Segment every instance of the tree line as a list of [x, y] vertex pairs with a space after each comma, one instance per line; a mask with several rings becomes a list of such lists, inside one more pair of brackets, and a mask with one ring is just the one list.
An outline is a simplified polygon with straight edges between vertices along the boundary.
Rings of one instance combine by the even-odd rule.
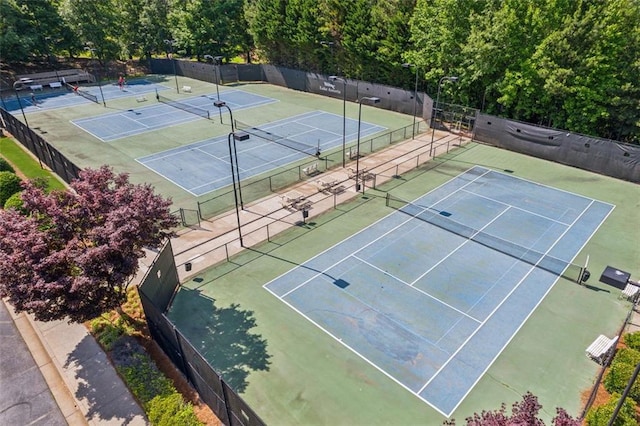
[[205, 61], [205, 55], [222, 56], [228, 61], [238, 56], [284, 66], [408, 88], [413, 88], [417, 76], [419, 90], [435, 96], [442, 76], [459, 76], [458, 83], [440, 86], [448, 100], [493, 114], [533, 123], [633, 143], [640, 143], [640, 2], [632, 0], [214, 0], [0, 0], [0, 50], [4, 62], [12, 63], [61, 56], [77, 57], [90, 45], [100, 61], [169, 54]]

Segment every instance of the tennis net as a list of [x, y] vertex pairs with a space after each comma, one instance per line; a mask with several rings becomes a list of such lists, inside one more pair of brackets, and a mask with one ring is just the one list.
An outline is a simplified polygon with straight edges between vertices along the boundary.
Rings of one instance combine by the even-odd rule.
[[235, 120], [235, 128], [255, 136], [284, 146], [310, 156], [319, 156], [320, 154], [319, 146], [312, 146], [289, 139], [286, 137], [275, 134], [268, 130], [263, 129]]
[[547, 255], [487, 233], [462, 224], [451, 219], [443, 212], [414, 204], [387, 194], [386, 205], [413, 217], [492, 249], [544, 270], [576, 282], [580, 282], [582, 276], [583, 268], [570, 262]]
[[97, 96], [90, 93], [77, 86], [67, 83], [65, 83], [65, 85], [68, 90], [73, 92], [91, 101], [99, 104], [99, 102]]
[[210, 114], [209, 110], [201, 108], [182, 102], [170, 99], [160, 95], [156, 91], [156, 98], [158, 101], [171, 106], [178, 109], [194, 114], [207, 119], [210, 119]]

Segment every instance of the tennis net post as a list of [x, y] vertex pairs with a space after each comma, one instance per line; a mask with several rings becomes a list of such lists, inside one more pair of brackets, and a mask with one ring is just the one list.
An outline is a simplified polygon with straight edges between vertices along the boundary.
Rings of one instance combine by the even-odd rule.
[[494, 250], [507, 255], [541, 269], [558, 275], [575, 282], [580, 283], [583, 277], [584, 268], [571, 262], [548, 255], [476, 229], [452, 220], [441, 212], [431, 208], [417, 205], [405, 200], [393, 196], [387, 192], [386, 199], [386, 206], [394, 209], [420, 220]]
[[257, 137], [283, 146], [302, 153], [309, 156], [320, 157], [321, 153], [318, 145], [313, 146], [302, 143], [274, 133], [269, 130], [264, 129], [244, 123], [236, 119], [235, 122], [235, 128], [243, 131]]

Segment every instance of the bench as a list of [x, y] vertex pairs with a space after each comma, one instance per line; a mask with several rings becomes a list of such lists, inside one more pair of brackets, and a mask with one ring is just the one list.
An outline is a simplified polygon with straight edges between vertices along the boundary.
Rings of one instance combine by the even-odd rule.
[[139, 96], [141, 97], [137, 97], [136, 100], [139, 103], [147, 101], [147, 98], [144, 96]]
[[42, 91], [43, 89], [43, 85], [39, 84], [29, 85], [30, 90], [34, 91], [38, 90]]
[[61, 82], [52, 82], [50, 83], [49, 84], [50, 88], [55, 89], [63, 87]]
[[192, 89], [191, 86], [186, 86], [186, 85], [182, 87], [182, 91], [187, 93], [191, 93]]
[[322, 179], [318, 179], [316, 182], [317, 188], [322, 192], [333, 192], [333, 188], [337, 185], [338, 181], [334, 178], [330, 177], [329, 177]]
[[611, 339], [604, 335], [600, 335], [586, 350], [586, 356], [587, 356], [602, 365], [605, 363], [609, 355], [615, 348], [618, 339], [618, 335]]
[[303, 173], [307, 176], [316, 175], [314, 174], [318, 173], [318, 166], [317, 162], [316, 162], [302, 169]]
[[624, 298], [633, 302], [634, 304], [637, 300], [640, 292], [640, 287], [637, 286], [632, 284], [628, 283], [622, 291], [621, 294], [621, 298]]

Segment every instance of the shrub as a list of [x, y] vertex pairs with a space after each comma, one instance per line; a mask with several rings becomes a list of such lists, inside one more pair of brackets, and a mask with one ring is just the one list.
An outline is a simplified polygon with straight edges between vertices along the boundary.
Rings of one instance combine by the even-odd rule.
[[23, 202], [20, 194], [23, 191], [19, 191], [10, 196], [5, 202], [4, 205], [4, 209], [8, 209], [12, 208], [25, 214], [25, 210], [23, 208]]
[[4, 158], [0, 157], [0, 172], [3, 171], [7, 171], [12, 173], [16, 173], [14, 169]]
[[140, 345], [135, 341], [135, 338], [128, 337], [120, 339], [113, 345], [115, 356], [112, 354], [116, 368], [122, 375], [133, 393], [143, 405], [146, 411], [149, 402], [157, 396], [167, 396], [176, 392], [171, 380], [164, 376], [158, 369], [151, 358], [146, 353], [142, 348], [135, 348]]
[[[585, 424], [588, 426], [607, 426], [622, 395], [614, 393], [606, 404], [596, 407], [590, 409], [585, 419]], [[626, 398], [613, 424], [615, 426], [637, 426], [637, 422], [635, 418], [635, 412], [634, 403], [630, 398]]]
[[640, 351], [640, 331], [632, 333], [630, 333], [625, 335], [624, 338], [624, 342], [629, 348], [634, 349]]
[[[637, 364], [640, 363], [640, 351], [628, 348], [623, 348], [618, 351], [605, 378], [603, 384], [606, 390], [610, 393], [622, 393], [626, 387], [628, 382], [632, 375]], [[640, 401], [640, 381], [635, 381], [628, 396], [637, 402]]]
[[90, 326], [92, 333], [100, 343], [107, 351], [111, 351], [115, 342], [122, 336], [132, 334], [134, 330], [124, 317], [118, 317], [113, 321], [101, 315], [90, 322]]
[[166, 396], [157, 396], [150, 401], [148, 409], [148, 417], [152, 425], [163, 426], [172, 426], [178, 424], [182, 426], [198, 426], [203, 424], [196, 417], [193, 407], [190, 403], [185, 403], [181, 395], [176, 393]]
[[11, 172], [7, 171], [0, 171], [0, 206], [4, 206], [5, 203], [10, 196], [22, 190], [21, 180], [18, 176]]

